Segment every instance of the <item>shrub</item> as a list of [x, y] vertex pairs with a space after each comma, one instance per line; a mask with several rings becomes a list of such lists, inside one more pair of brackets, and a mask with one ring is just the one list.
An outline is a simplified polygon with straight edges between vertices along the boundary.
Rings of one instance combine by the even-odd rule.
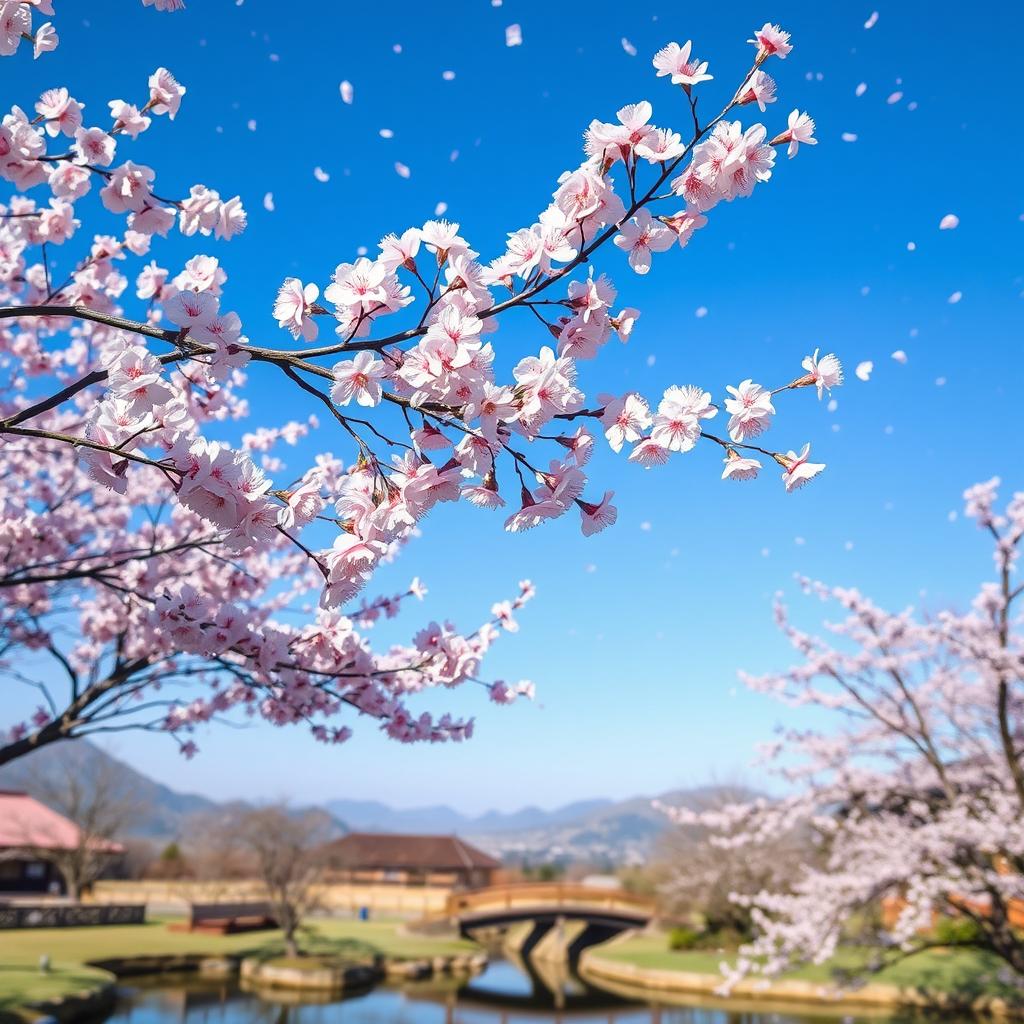
[[668, 942], [670, 949], [674, 951], [687, 950], [696, 948], [701, 938], [701, 934], [691, 928], [683, 927], [675, 927], [670, 931]]

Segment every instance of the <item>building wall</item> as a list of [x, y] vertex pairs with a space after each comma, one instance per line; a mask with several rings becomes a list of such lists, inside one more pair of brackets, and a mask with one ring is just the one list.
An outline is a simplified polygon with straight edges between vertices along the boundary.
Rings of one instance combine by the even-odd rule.
[[[101, 880], [94, 884], [90, 899], [102, 903], [146, 903], [154, 913], [186, 913], [189, 903], [262, 901], [266, 898], [260, 883], [254, 880], [201, 882], [192, 880], [165, 881], [159, 880], [127, 881]], [[319, 903], [330, 913], [354, 913], [365, 906], [374, 915], [412, 917], [443, 911], [453, 887], [437, 885], [406, 886], [392, 883], [376, 883], [335, 882], [318, 886]]]
[[0, 893], [33, 893], [59, 895], [65, 892], [64, 880], [58, 869], [48, 861], [26, 856], [24, 857], [0, 857]]
[[327, 882], [366, 885], [428, 886], [449, 889], [460, 889], [485, 887], [492, 884], [494, 872], [490, 869], [469, 869], [453, 871], [440, 871], [397, 869], [356, 869], [334, 868], [328, 870], [326, 878]]

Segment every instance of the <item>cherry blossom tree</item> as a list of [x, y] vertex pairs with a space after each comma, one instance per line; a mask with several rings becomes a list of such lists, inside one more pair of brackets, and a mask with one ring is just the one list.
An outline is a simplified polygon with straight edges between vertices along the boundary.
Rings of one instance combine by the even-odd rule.
[[799, 961], [822, 962], [830, 958], [852, 922], [886, 901], [897, 911], [892, 929], [882, 932], [878, 968], [949, 939], [932, 931], [939, 917], [956, 917], [966, 926], [956, 928], [956, 940], [993, 952], [1024, 979], [1024, 933], [1019, 929], [1024, 898], [1024, 641], [1020, 603], [1024, 588], [1015, 569], [1024, 533], [1024, 492], [1015, 493], [1002, 514], [996, 511], [998, 478], [965, 491], [966, 511], [993, 538], [996, 580], [982, 585], [969, 610], [920, 617], [911, 608], [891, 614], [856, 591], [803, 581], [808, 593], [841, 606], [846, 617], [829, 628], [836, 640], [813, 636], [794, 627], [781, 604], [776, 617], [802, 662], [787, 672], [744, 678], [748, 685], [791, 706], [822, 709], [835, 728], [789, 729], [765, 751], [767, 761], [796, 792], [782, 799], [740, 802], [705, 813], [670, 812], [678, 821], [711, 827], [720, 847], [754, 850], [797, 827], [811, 827], [819, 837], [820, 862], [805, 861], [791, 890], [733, 895], [750, 908], [759, 934], [744, 950], [735, 972], [776, 972]]
[[[231, 239], [247, 226], [243, 203], [204, 184], [158, 186], [156, 170], [127, 156], [140, 134], [169, 131], [187, 93], [168, 68], [157, 68], [141, 91], [131, 82], [99, 117], [60, 85], [11, 109], [0, 124], [0, 174], [16, 191], [0, 208], [0, 457], [4, 506], [0, 622], [5, 673], [41, 690], [39, 713], [8, 729], [0, 763], [60, 738], [136, 726], [172, 732], [191, 754], [190, 728], [241, 707], [279, 724], [305, 722], [322, 741], [345, 739], [349, 727], [333, 720], [347, 709], [375, 717], [398, 740], [462, 739], [473, 721], [413, 714], [405, 699], [421, 689], [477, 681], [501, 704], [532, 692], [531, 684], [482, 680], [480, 658], [533, 592], [528, 581], [473, 634], [431, 623], [407, 645], [375, 653], [360, 630], [421, 590], [352, 605], [381, 564], [392, 559], [436, 504], [461, 500], [483, 510], [510, 505], [504, 527], [517, 533], [576, 511], [585, 535], [615, 523], [611, 492], [589, 491], [584, 468], [599, 437], [646, 468], [701, 446], [723, 457], [722, 478], [744, 481], [773, 459], [788, 491], [801, 487], [825, 468], [809, 460], [810, 445], [784, 451], [762, 446], [781, 394], [811, 387], [820, 395], [843, 380], [836, 356], [807, 355], [800, 374], [772, 389], [748, 379], [727, 389], [725, 430], [709, 427], [719, 410], [703, 386], [669, 386], [654, 407], [640, 394], [585, 396], [580, 372], [616, 336], [627, 341], [640, 313], [617, 305], [617, 289], [593, 264], [601, 249], [642, 275], [675, 244], [685, 248], [719, 203], [745, 197], [771, 179], [778, 148], [813, 144], [813, 120], [796, 109], [781, 133], [729, 118], [755, 103], [764, 112], [778, 90], [762, 66], [791, 52], [789, 34], [769, 23], [752, 35], [753, 62], [714, 116], [702, 118], [697, 103], [713, 79], [690, 45], [669, 44], [652, 58], [673, 115], [682, 114], [687, 134], [654, 125], [647, 100], [622, 106], [614, 122], [590, 121], [581, 165], [566, 171], [534, 223], [510, 232], [503, 253], [483, 264], [456, 222], [436, 220], [383, 236], [377, 255], [339, 263], [324, 285], [286, 278], [271, 305], [286, 341], [253, 344], [226, 300], [227, 267], [200, 251], [178, 269], [161, 265], [152, 253], [168, 232]], [[0, 54], [43, 56], [57, 44], [52, 0], [0, 4]], [[266, 416], [246, 382], [257, 373], [307, 395], [314, 416], [278, 427], [263, 423], [240, 444], [227, 441], [228, 424], [247, 415]], [[536, 324], [539, 343], [499, 379], [491, 336], [514, 315]], [[318, 428], [331, 439], [303, 471], [288, 474], [272, 446]], [[95, 235], [76, 255], [82, 221], [96, 202], [123, 221], [123, 232]], [[67, 699], [52, 691], [53, 664], [67, 680]], [[161, 11], [180, 11], [178, 0], [143, 0]], [[313, 596], [320, 610], [293, 621]]]

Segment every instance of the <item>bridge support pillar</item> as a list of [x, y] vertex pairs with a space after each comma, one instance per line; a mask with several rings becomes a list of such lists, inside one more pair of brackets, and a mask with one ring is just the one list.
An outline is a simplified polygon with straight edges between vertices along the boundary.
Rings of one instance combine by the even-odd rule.
[[535, 921], [530, 931], [520, 945], [518, 951], [519, 955], [525, 959], [529, 958], [531, 953], [540, 942], [551, 930], [555, 926], [555, 922], [549, 919]]
[[627, 929], [620, 925], [615, 925], [606, 923], [590, 922], [569, 945], [566, 950], [568, 963], [575, 967], [583, 950], [590, 946], [605, 942]]

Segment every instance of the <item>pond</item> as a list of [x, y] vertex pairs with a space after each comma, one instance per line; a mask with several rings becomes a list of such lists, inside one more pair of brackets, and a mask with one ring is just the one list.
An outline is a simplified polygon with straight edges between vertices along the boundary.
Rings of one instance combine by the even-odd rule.
[[[446, 979], [381, 986], [365, 993], [341, 997], [262, 990], [259, 994], [242, 989], [236, 980], [202, 980], [193, 976], [163, 977], [149, 981], [127, 983], [122, 987], [120, 1003], [106, 1024], [592, 1024], [827, 1024], [893, 1024], [914, 1019], [881, 1014], [848, 1014], [837, 1008], [813, 1009], [744, 1001], [699, 999], [668, 1004], [633, 993], [615, 993], [595, 988], [563, 968], [529, 967], [499, 959], [473, 979]], [[943, 1024], [971, 1021], [971, 1017], [943, 1014]]]

